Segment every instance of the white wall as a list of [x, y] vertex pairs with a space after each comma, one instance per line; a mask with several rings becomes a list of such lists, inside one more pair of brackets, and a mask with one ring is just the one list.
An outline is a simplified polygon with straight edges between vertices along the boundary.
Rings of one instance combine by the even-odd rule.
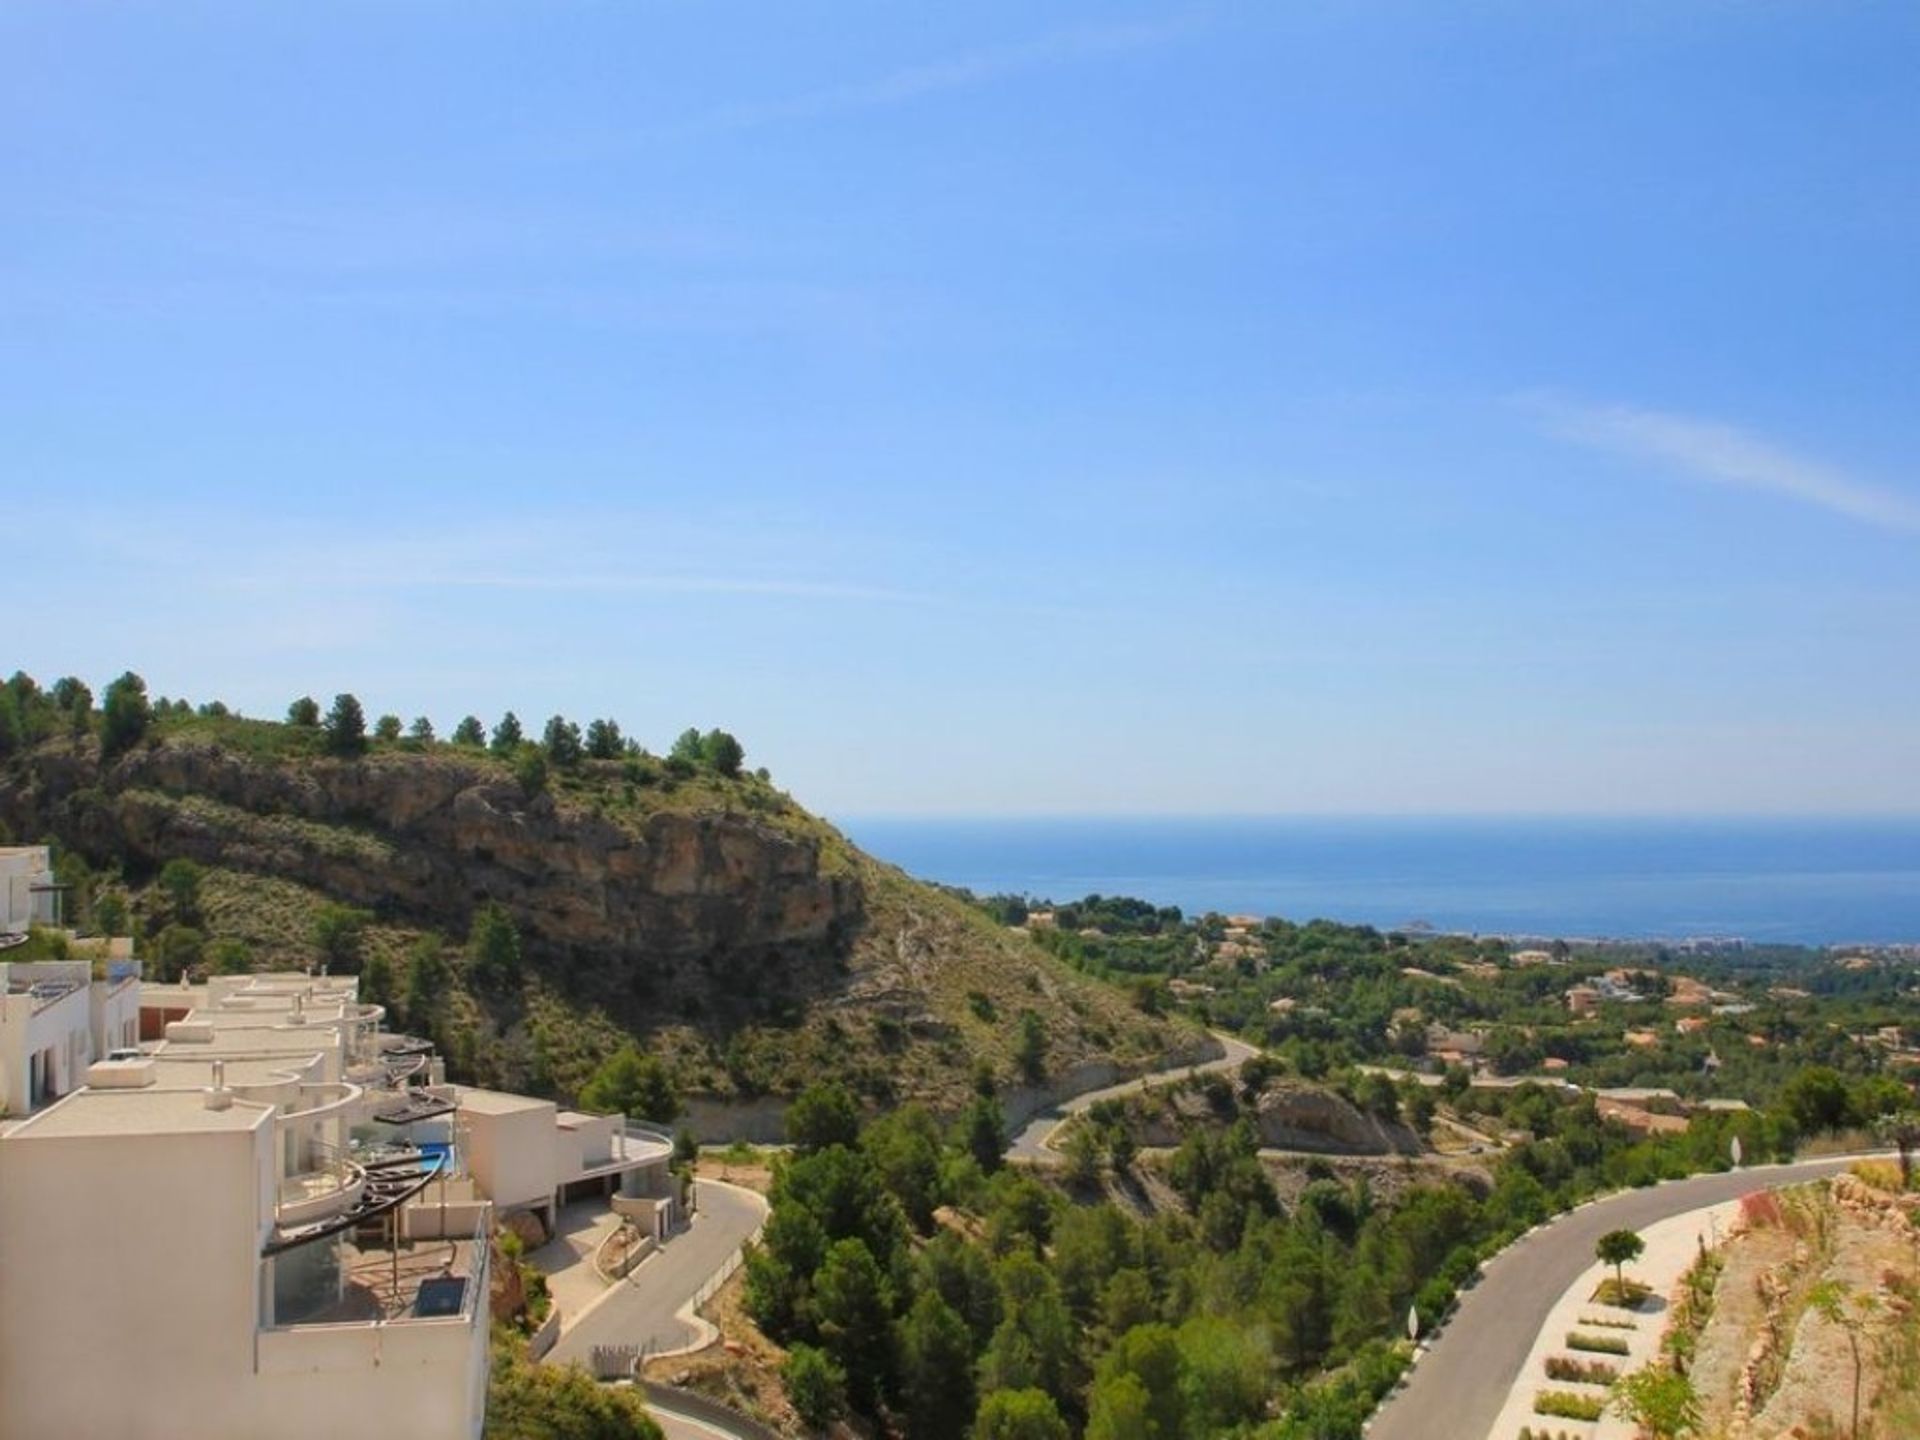
[[0, 1436], [219, 1437], [269, 1433], [271, 1422], [242, 1414], [252, 1368], [258, 1258], [256, 1132], [11, 1138], [0, 1142], [0, 1274], [6, 1274], [6, 1303], [0, 1305]]
[[52, 883], [51, 858], [48, 846], [0, 848], [0, 931], [23, 932], [33, 923], [50, 924], [54, 920], [53, 895], [47, 893], [33, 894], [32, 886]]
[[[31, 1073], [35, 1057], [41, 1056], [50, 1100], [79, 1088], [94, 1057], [87, 962], [47, 962], [38, 964], [0, 964], [0, 1114], [24, 1115], [30, 1111], [32, 1099]], [[30, 993], [8, 994], [4, 990], [8, 979], [29, 984], [40, 980], [71, 979], [77, 974], [79, 987], [55, 1001], [37, 1000]]]
[[557, 1107], [549, 1103], [501, 1113], [467, 1110], [460, 1117], [467, 1131], [467, 1166], [483, 1192], [501, 1210], [547, 1205], [553, 1196], [554, 1188]]
[[133, 1047], [138, 1043], [140, 981], [134, 980], [116, 983], [109, 981], [93, 982], [90, 1009], [95, 1059], [102, 1059], [114, 1049]]
[[261, 1239], [273, 1205], [271, 1123], [254, 1129], [197, 1134], [8, 1137], [0, 1140], [0, 1275], [5, 1275], [5, 1303], [0, 1305], [0, 1437], [114, 1436], [118, 1440], [259, 1440], [340, 1440], [340, 1436], [405, 1436], [409, 1440], [475, 1440], [483, 1418], [487, 1353], [486, 1296], [478, 1293], [471, 1319], [260, 1329]]

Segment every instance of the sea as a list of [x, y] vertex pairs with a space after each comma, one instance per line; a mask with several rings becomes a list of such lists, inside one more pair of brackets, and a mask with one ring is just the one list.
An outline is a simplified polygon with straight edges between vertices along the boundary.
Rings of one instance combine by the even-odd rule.
[[1092, 894], [1132, 896], [1197, 914], [1210, 911], [1492, 935], [1670, 940], [1739, 939], [1750, 942], [1826, 945], [1920, 943], [1920, 819], [1071, 818], [961, 819], [852, 817], [839, 822], [856, 844], [919, 877], [972, 890], [1066, 901]]

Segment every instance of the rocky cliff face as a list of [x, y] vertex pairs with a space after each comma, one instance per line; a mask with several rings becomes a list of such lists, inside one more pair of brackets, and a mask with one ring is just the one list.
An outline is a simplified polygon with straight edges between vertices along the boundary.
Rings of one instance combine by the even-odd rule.
[[1408, 1126], [1365, 1113], [1332, 1091], [1307, 1086], [1280, 1086], [1264, 1092], [1258, 1100], [1256, 1123], [1262, 1147], [1350, 1155], [1419, 1154], [1422, 1148], [1419, 1138]]
[[[1409, 1126], [1366, 1113], [1332, 1090], [1304, 1084], [1282, 1082], [1259, 1095], [1252, 1118], [1261, 1148], [1337, 1156], [1420, 1155], [1424, 1149], [1418, 1136]], [[1159, 1109], [1150, 1110], [1136, 1129], [1136, 1137], [1143, 1145], [1167, 1147], [1178, 1145], [1194, 1125], [1207, 1123], [1211, 1117], [1205, 1096], [1192, 1092], [1176, 1095]]]
[[[966, 904], [864, 855], [763, 780], [600, 761], [551, 777], [551, 789], [528, 793], [505, 764], [472, 750], [379, 743], [358, 760], [321, 757], [314, 736], [254, 721], [192, 719], [103, 765], [93, 739], [48, 741], [0, 766], [0, 825], [16, 836], [53, 839], [121, 872], [138, 914], [158, 928], [177, 921], [163, 888], [147, 883], [168, 860], [187, 857], [207, 867], [198, 922], [209, 940], [235, 939], [261, 968], [314, 963], [314, 920], [323, 904], [340, 901], [374, 912], [362, 953], [386, 958], [404, 998], [411, 948], [422, 932], [439, 932], [457, 962], [455, 984], [430, 1015], [405, 1015], [408, 1025], [435, 1028], [463, 1080], [572, 1096], [613, 1049], [637, 1037], [702, 1104], [751, 1107], [833, 1076], [877, 1108], [915, 1098], [949, 1114], [968, 1103], [977, 1065], [1015, 1075], [1016, 1018], [1031, 1009], [1046, 1029], [1046, 1083], [1109, 1066], [1127, 1073], [1185, 1057], [1211, 1042], [1191, 1027], [1139, 1012], [1124, 992], [1075, 972]], [[517, 984], [477, 978], [461, 946], [477, 907], [491, 900], [506, 906], [519, 930], [525, 963]]]
[[15, 835], [52, 835], [92, 856], [153, 868], [174, 857], [285, 878], [398, 921], [462, 934], [476, 906], [493, 899], [512, 909], [529, 953], [570, 970], [655, 970], [765, 960], [828, 964], [845, 950], [863, 919], [863, 888], [851, 867], [829, 865], [818, 836], [739, 809], [656, 813], [618, 821], [541, 793], [529, 796], [495, 765], [442, 754], [276, 763], [206, 743], [172, 741], [139, 749], [102, 768], [92, 747], [45, 749], [33, 766], [0, 778], [0, 818]]

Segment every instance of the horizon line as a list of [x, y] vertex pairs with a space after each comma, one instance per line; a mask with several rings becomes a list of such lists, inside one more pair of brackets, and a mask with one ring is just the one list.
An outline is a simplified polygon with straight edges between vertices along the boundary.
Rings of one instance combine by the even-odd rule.
[[839, 823], [916, 821], [1033, 823], [1084, 822], [1461, 821], [1511, 822], [1515, 821], [1626, 822], [1747, 822], [1920, 823], [1920, 810], [1636, 810], [1632, 811], [1540, 810], [1341, 810], [1013, 811], [836, 811], [821, 807], [815, 811]]

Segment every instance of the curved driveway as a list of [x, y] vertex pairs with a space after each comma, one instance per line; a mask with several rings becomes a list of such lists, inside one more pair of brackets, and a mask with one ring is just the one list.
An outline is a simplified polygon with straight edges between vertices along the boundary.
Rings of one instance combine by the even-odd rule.
[[751, 1192], [710, 1181], [697, 1181], [697, 1211], [686, 1229], [644, 1260], [625, 1279], [613, 1287], [565, 1331], [548, 1358], [556, 1364], [575, 1360], [591, 1369], [592, 1348], [597, 1345], [633, 1344], [653, 1353], [693, 1344], [707, 1333], [679, 1315], [717, 1272], [724, 1268], [767, 1215], [766, 1201]]
[[1225, 1054], [1217, 1060], [1152, 1072], [1130, 1081], [1083, 1093], [1036, 1115], [1012, 1140], [1005, 1153], [1009, 1160], [1038, 1164], [1059, 1163], [1061, 1157], [1046, 1144], [1047, 1137], [1065, 1120], [1105, 1100], [1131, 1094], [1191, 1073], [1205, 1073], [1236, 1069], [1243, 1061], [1261, 1053], [1256, 1047], [1224, 1034], [1212, 1032], [1225, 1048]]
[[1750, 1191], [1820, 1178], [1847, 1167], [1852, 1156], [1703, 1176], [1619, 1194], [1579, 1208], [1520, 1240], [1489, 1261], [1479, 1284], [1462, 1294], [1460, 1306], [1411, 1373], [1407, 1384], [1381, 1407], [1367, 1432], [1368, 1440], [1483, 1440], [1496, 1420], [1553, 1306], [1583, 1271], [1593, 1264], [1594, 1243], [1603, 1232], [1623, 1228], [1638, 1230], [1658, 1220], [1739, 1197]]

